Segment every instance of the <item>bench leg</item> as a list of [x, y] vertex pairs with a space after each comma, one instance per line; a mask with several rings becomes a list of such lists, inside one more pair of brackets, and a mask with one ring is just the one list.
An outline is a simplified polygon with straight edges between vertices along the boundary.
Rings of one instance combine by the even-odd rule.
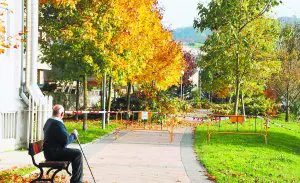
[[55, 169], [51, 168], [45, 173], [48, 175], [49, 175], [49, 173], [53, 170]]
[[71, 176], [73, 174], [69, 172], [69, 168], [70, 162], [69, 162], [66, 168], [66, 172]]
[[34, 183], [34, 182], [42, 180], [43, 174], [44, 173], [43, 169], [39, 167], [40, 171], [40, 174], [38, 178], [31, 181], [30, 183]]
[[51, 183], [54, 183], [54, 180], [57, 173], [63, 169], [57, 169], [53, 174], [51, 178]]

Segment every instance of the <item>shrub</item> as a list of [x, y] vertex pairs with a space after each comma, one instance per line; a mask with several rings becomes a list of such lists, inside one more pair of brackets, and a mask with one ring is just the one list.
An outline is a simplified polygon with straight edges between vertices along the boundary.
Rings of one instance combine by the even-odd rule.
[[254, 96], [250, 98], [245, 98], [245, 109], [247, 114], [254, 115], [265, 115], [267, 112], [268, 111], [272, 110], [274, 106], [274, 103], [269, 100], [263, 96]]
[[213, 108], [214, 112], [215, 113], [219, 114], [224, 115], [232, 114], [233, 112], [233, 104], [211, 104], [212, 108]]

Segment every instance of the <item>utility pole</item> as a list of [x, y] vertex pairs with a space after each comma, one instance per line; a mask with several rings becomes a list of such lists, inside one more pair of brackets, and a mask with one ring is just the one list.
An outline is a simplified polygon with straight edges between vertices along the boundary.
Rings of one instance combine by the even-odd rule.
[[105, 129], [105, 125], [106, 113], [105, 107], [106, 99], [106, 74], [105, 71], [103, 75], [102, 90], [102, 109], [103, 113], [102, 118], [102, 129]]
[[183, 80], [184, 72], [182, 69], [181, 74], [181, 97], [182, 101], [184, 98], [184, 92], [183, 89], [184, 91], [183, 86]]

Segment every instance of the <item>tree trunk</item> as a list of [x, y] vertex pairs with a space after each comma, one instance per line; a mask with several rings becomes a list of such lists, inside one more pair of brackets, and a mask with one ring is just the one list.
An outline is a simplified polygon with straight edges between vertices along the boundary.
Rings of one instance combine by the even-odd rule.
[[199, 101], [201, 101], [202, 90], [201, 85], [201, 70], [199, 70], [198, 73], [198, 82], [199, 96]]
[[[87, 109], [88, 92], [87, 85], [87, 76], [88, 75], [84, 74], [84, 85], [83, 83], [84, 87], [84, 111], [88, 110]], [[87, 113], [84, 113], [83, 116], [84, 116], [83, 123], [83, 131], [86, 131], [87, 127]]]
[[102, 116], [102, 129], [105, 129], [105, 125], [106, 113], [105, 114], [106, 110], [105, 104], [106, 102], [106, 73], [103, 74], [102, 90], [102, 111], [104, 111], [103, 115]]
[[132, 83], [128, 82], [127, 95], [127, 112], [128, 110], [126, 117], [127, 120], [129, 120], [129, 113], [128, 113], [130, 110], [130, 98], [131, 88], [131, 84]]
[[239, 113], [238, 109], [239, 101], [239, 83], [238, 78], [236, 82], [235, 97], [235, 102], [234, 107], [235, 115], [238, 115]]
[[79, 86], [80, 83], [79, 78], [76, 82], [76, 112], [77, 110], [76, 117], [76, 121], [78, 121], [78, 117], [79, 117], [78, 113], [79, 109], [79, 99], [80, 95]]
[[114, 90], [113, 88], [114, 93], [113, 100], [115, 103], [116, 99], [116, 95], [115, 84], [114, 86]]
[[[236, 66], [235, 67], [236, 72], [235, 79], [235, 102], [234, 107], [235, 115], [238, 115], [239, 111], [238, 110], [239, 100], [240, 84], [240, 80], [239, 76], [240, 78], [239, 74], [240, 76], [239, 69], [239, 54], [237, 50]], [[239, 46], [238, 49], [239, 51]]]
[[287, 84], [286, 91], [286, 106], [285, 117], [285, 121], [288, 122], [289, 120], [289, 104], [290, 106], [289, 101], [289, 84]]
[[110, 116], [110, 112], [109, 114], [111, 107], [111, 99], [112, 91], [111, 93], [112, 87], [112, 77], [109, 77], [109, 85], [108, 92], [107, 103], [107, 107], [108, 115], [107, 113], [106, 123], [109, 124]]
[[[246, 116], [245, 111], [244, 98], [243, 92], [241, 90], [241, 99], [242, 107], [242, 111], [243, 115]], [[247, 119], [245, 117], [244, 118]]]

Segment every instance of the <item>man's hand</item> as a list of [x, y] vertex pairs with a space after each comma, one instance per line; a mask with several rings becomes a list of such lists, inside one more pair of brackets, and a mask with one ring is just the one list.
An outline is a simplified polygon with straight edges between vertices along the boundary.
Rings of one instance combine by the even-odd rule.
[[76, 129], [74, 130], [73, 131], [72, 133], [75, 135], [75, 139], [78, 139], [78, 132]]

